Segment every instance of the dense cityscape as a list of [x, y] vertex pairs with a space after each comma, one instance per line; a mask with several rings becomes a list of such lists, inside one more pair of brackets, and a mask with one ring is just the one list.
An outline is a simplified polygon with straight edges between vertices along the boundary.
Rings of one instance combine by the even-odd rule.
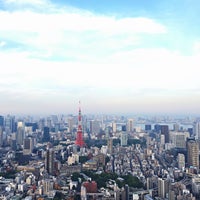
[[[200, 200], [200, 66], [200, 0], [128, 0], [124, 1], [118, 0], [0, 0], [0, 148], [0, 200]], [[83, 104], [78, 103], [79, 99]]]
[[4, 200], [9, 199], [13, 200], [18, 199], [32, 200], [51, 199], [79, 199], [83, 200], [90, 199], [115, 200], [149, 200], [153, 199], [162, 200], [183, 200], [196, 200], [200, 198], [199, 152], [200, 122], [198, 118], [190, 117], [139, 117], [131, 118], [123, 116], [109, 115], [82, 115], [80, 107], [77, 115], [53, 115], [46, 117], [39, 117], [35, 118], [30, 116], [19, 117], [11, 115], [0, 116], [0, 153], [1, 157], [0, 166], [0, 199]]

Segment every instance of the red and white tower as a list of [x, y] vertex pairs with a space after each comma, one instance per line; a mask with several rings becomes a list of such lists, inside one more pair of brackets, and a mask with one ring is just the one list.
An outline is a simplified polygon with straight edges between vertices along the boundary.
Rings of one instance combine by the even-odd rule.
[[80, 101], [79, 103], [79, 108], [78, 123], [78, 128], [77, 135], [75, 143], [77, 146], [83, 147], [85, 144], [83, 138], [82, 123], [82, 118], [81, 114]]

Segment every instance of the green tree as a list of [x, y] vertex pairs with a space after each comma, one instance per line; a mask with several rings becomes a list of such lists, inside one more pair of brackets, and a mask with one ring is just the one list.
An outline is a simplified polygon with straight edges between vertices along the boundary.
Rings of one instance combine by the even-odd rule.
[[54, 200], [64, 200], [65, 198], [64, 194], [60, 192], [56, 191], [56, 193], [53, 199]]
[[86, 156], [79, 156], [79, 161], [81, 164], [86, 162], [87, 160], [88, 162], [88, 157]]
[[82, 175], [79, 174], [81, 173], [75, 172], [72, 174], [71, 180], [74, 181], [78, 181], [79, 178], [83, 178]]
[[107, 155], [105, 159], [105, 164], [107, 164], [110, 160], [110, 159]]
[[131, 187], [138, 188], [142, 188], [143, 186], [142, 182], [136, 177], [131, 175], [125, 175], [127, 176], [123, 176], [125, 184], [127, 184]]

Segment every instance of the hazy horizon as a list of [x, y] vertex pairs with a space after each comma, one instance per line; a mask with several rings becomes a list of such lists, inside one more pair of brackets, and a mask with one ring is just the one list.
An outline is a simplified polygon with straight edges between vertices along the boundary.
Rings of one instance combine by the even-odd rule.
[[89, 1], [73, 0], [61, 1], [39, 0], [0, 0], [0, 56], [1, 68], [0, 77], [0, 91], [1, 95], [0, 102], [1, 109], [0, 114], [16, 113], [23, 114], [76, 113], [80, 99], [84, 113], [136, 114], [143, 113], [155, 115], [181, 115], [188, 116], [200, 114], [200, 81], [199, 76], [200, 70], [199, 66], [200, 60], [200, 29], [198, 25], [200, 21], [199, 15], [200, 1], [176, 0], [163, 1], [153, 0], [149, 2], [143, 0], [139, 1], [129, 0], [124, 2], [116, 0]]

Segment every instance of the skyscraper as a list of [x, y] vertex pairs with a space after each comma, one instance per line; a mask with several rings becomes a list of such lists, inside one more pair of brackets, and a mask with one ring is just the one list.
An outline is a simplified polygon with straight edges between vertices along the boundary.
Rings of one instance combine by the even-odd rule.
[[151, 131], [151, 124], [145, 124], [145, 131]]
[[120, 136], [121, 142], [121, 146], [127, 146], [128, 136], [126, 132], [121, 132], [121, 138]]
[[173, 123], [173, 130], [175, 131], [179, 131], [179, 124], [175, 123], [174, 125]]
[[167, 194], [169, 191], [169, 183], [167, 179], [159, 178], [158, 179], [158, 196], [162, 198], [166, 198]]
[[155, 124], [154, 126], [154, 130], [158, 133], [159, 133], [161, 129], [161, 125], [159, 124]]
[[161, 125], [160, 129], [161, 127], [161, 134], [165, 136], [165, 143], [169, 143], [169, 129], [168, 125]]
[[43, 134], [43, 142], [49, 142], [50, 140], [50, 138], [49, 127], [44, 127]]
[[0, 125], [3, 129], [4, 125], [4, 117], [2, 116], [0, 116]]
[[20, 120], [17, 124], [17, 130], [16, 141], [18, 145], [23, 145], [24, 140], [25, 136], [24, 123], [21, 121]]
[[10, 133], [14, 132], [15, 126], [15, 118], [13, 116], [9, 115], [8, 114], [5, 118], [4, 122], [5, 128], [5, 130], [7, 133], [12, 132]]
[[116, 133], [117, 129], [117, 125], [114, 121], [112, 124], [112, 132], [115, 133]]
[[68, 120], [68, 128], [70, 133], [74, 132], [73, 131], [74, 125], [74, 118], [73, 117], [69, 117]]
[[128, 119], [127, 124], [127, 131], [129, 132], [133, 132], [134, 128], [134, 120], [132, 119]]
[[185, 150], [186, 146], [186, 139], [189, 135], [189, 133], [183, 132], [171, 132], [171, 138], [172, 142], [175, 146], [177, 148], [184, 148]]
[[46, 154], [45, 157], [45, 168], [49, 174], [53, 174], [54, 172], [54, 150], [51, 148], [47, 148]]
[[24, 155], [28, 155], [31, 154], [34, 146], [34, 143], [33, 138], [29, 137], [24, 139], [23, 148], [23, 153]]
[[108, 154], [112, 155], [113, 151], [113, 140], [114, 139], [110, 138], [107, 140]]
[[0, 128], [0, 148], [3, 144], [3, 129], [1, 125]]
[[81, 109], [79, 105], [79, 109], [78, 122], [78, 128], [77, 135], [75, 143], [77, 146], [82, 147], [85, 145], [83, 138], [82, 127], [82, 122]]
[[188, 150], [187, 156], [187, 160], [189, 168], [191, 166], [198, 168], [196, 169], [199, 170], [199, 145], [197, 141], [193, 140], [188, 140], [187, 143], [187, 152]]
[[185, 169], [185, 158], [184, 154], [179, 153], [177, 158], [178, 164], [178, 168], [182, 170], [184, 167]]
[[90, 123], [90, 133], [93, 134], [98, 135], [100, 132], [100, 122], [96, 120], [91, 120]]
[[196, 139], [200, 140], [200, 122], [198, 121], [194, 123], [193, 128], [193, 135], [194, 135]]

